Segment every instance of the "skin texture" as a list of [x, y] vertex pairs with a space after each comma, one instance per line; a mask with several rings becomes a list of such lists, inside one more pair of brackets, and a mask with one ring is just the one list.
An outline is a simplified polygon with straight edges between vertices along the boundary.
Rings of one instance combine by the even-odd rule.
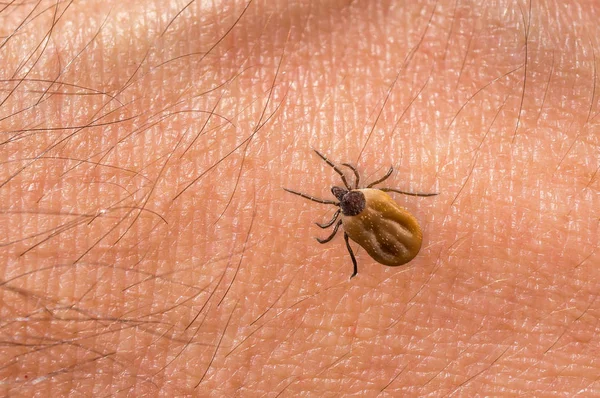
[[[465, 396], [506, 394], [584, 396], [600, 395], [600, 249], [599, 103], [600, 7], [594, 1], [274, 1], [267, 2], [19, 1], [0, 4], [0, 163], [0, 381], [1, 395], [24, 396], [96, 395], [225, 396]], [[384, 267], [358, 249], [359, 275], [350, 281], [351, 265], [341, 234], [325, 246], [312, 239], [323, 232], [312, 223], [328, 221], [335, 209], [283, 192], [284, 186], [327, 199], [340, 178], [312, 152], [311, 147], [325, 151], [332, 160], [355, 164], [367, 181], [393, 166], [398, 170], [385, 185], [409, 191], [440, 192], [433, 199], [391, 195], [419, 219], [425, 237], [420, 254], [404, 267]]]

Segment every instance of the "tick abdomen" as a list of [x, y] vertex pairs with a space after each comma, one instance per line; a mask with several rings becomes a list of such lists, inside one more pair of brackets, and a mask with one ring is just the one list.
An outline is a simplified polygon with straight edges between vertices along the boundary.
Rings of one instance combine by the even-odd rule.
[[349, 237], [364, 248], [375, 260], [385, 265], [394, 266], [405, 264], [414, 258], [420, 250], [422, 239], [422, 233], [416, 218], [405, 209], [400, 206], [386, 193], [377, 189], [360, 189], [359, 191], [365, 196], [366, 204], [362, 212], [354, 216], [342, 215], [342, 224]]

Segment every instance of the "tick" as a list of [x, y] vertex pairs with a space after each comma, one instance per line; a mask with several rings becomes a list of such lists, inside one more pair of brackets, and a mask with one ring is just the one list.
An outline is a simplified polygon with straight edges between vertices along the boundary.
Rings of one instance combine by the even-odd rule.
[[438, 195], [435, 193], [416, 193], [403, 191], [392, 188], [373, 188], [389, 178], [393, 171], [393, 165], [385, 175], [359, 189], [360, 175], [355, 167], [347, 163], [340, 164], [353, 172], [355, 179], [353, 188], [349, 183], [344, 173], [339, 167], [318, 151], [314, 150], [318, 156], [326, 162], [340, 177], [345, 187], [333, 186], [330, 191], [337, 200], [320, 199], [294, 190], [283, 188], [288, 192], [318, 203], [333, 205], [339, 208], [327, 223], [316, 223], [320, 228], [325, 229], [334, 225], [332, 233], [325, 239], [315, 238], [319, 243], [324, 244], [332, 240], [342, 226], [344, 233], [344, 239], [353, 264], [353, 273], [351, 278], [357, 275], [358, 269], [356, 259], [348, 239], [353, 240], [366, 250], [371, 257], [380, 263], [389, 266], [399, 266], [412, 260], [419, 252], [422, 242], [422, 231], [415, 217], [405, 209], [398, 205], [386, 192], [394, 192], [412, 196], [427, 197]]

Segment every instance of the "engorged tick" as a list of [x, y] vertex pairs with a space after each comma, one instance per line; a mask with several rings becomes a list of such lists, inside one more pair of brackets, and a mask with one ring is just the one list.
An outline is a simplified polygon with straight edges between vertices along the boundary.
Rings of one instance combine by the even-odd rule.
[[407, 195], [425, 197], [434, 196], [438, 193], [417, 193], [407, 192], [392, 188], [371, 188], [386, 180], [393, 172], [392, 166], [383, 177], [359, 189], [360, 176], [356, 168], [346, 162], [341, 164], [353, 171], [355, 178], [354, 188], [349, 184], [342, 170], [320, 152], [314, 150], [318, 156], [331, 166], [340, 177], [345, 187], [332, 186], [331, 191], [338, 201], [321, 199], [294, 190], [283, 188], [286, 191], [318, 203], [329, 204], [339, 207], [329, 222], [315, 224], [324, 229], [329, 227], [335, 223], [332, 233], [325, 239], [316, 238], [318, 242], [323, 244], [332, 240], [341, 226], [343, 226], [345, 243], [354, 267], [351, 278], [355, 276], [358, 271], [356, 258], [349, 243], [350, 238], [366, 250], [370, 256], [380, 263], [390, 266], [399, 266], [412, 260], [419, 252], [422, 242], [422, 234], [421, 229], [415, 217], [405, 209], [399, 206], [386, 192], [395, 192]]

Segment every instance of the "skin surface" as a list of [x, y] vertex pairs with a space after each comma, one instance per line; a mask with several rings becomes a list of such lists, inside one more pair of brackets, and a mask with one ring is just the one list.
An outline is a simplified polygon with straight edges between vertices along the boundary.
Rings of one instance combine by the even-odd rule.
[[[183, 396], [412, 396], [537, 395], [591, 396], [600, 394], [600, 254], [599, 243], [600, 3], [593, 1], [263, 1], [163, 2], [83, 1], [19, 1], [0, 4], [0, 320], [0, 394], [15, 396]], [[359, 275], [349, 281], [352, 266], [341, 235], [321, 246], [312, 237], [327, 235], [312, 223], [328, 221], [336, 208], [314, 203], [282, 191], [287, 187], [327, 199], [340, 178], [311, 151], [314, 146], [335, 161], [356, 164], [366, 182], [380, 176], [393, 164], [397, 171], [385, 184], [402, 190], [441, 193], [429, 199], [391, 194], [420, 221], [425, 238], [420, 254], [404, 267], [384, 267], [356, 246]]]

